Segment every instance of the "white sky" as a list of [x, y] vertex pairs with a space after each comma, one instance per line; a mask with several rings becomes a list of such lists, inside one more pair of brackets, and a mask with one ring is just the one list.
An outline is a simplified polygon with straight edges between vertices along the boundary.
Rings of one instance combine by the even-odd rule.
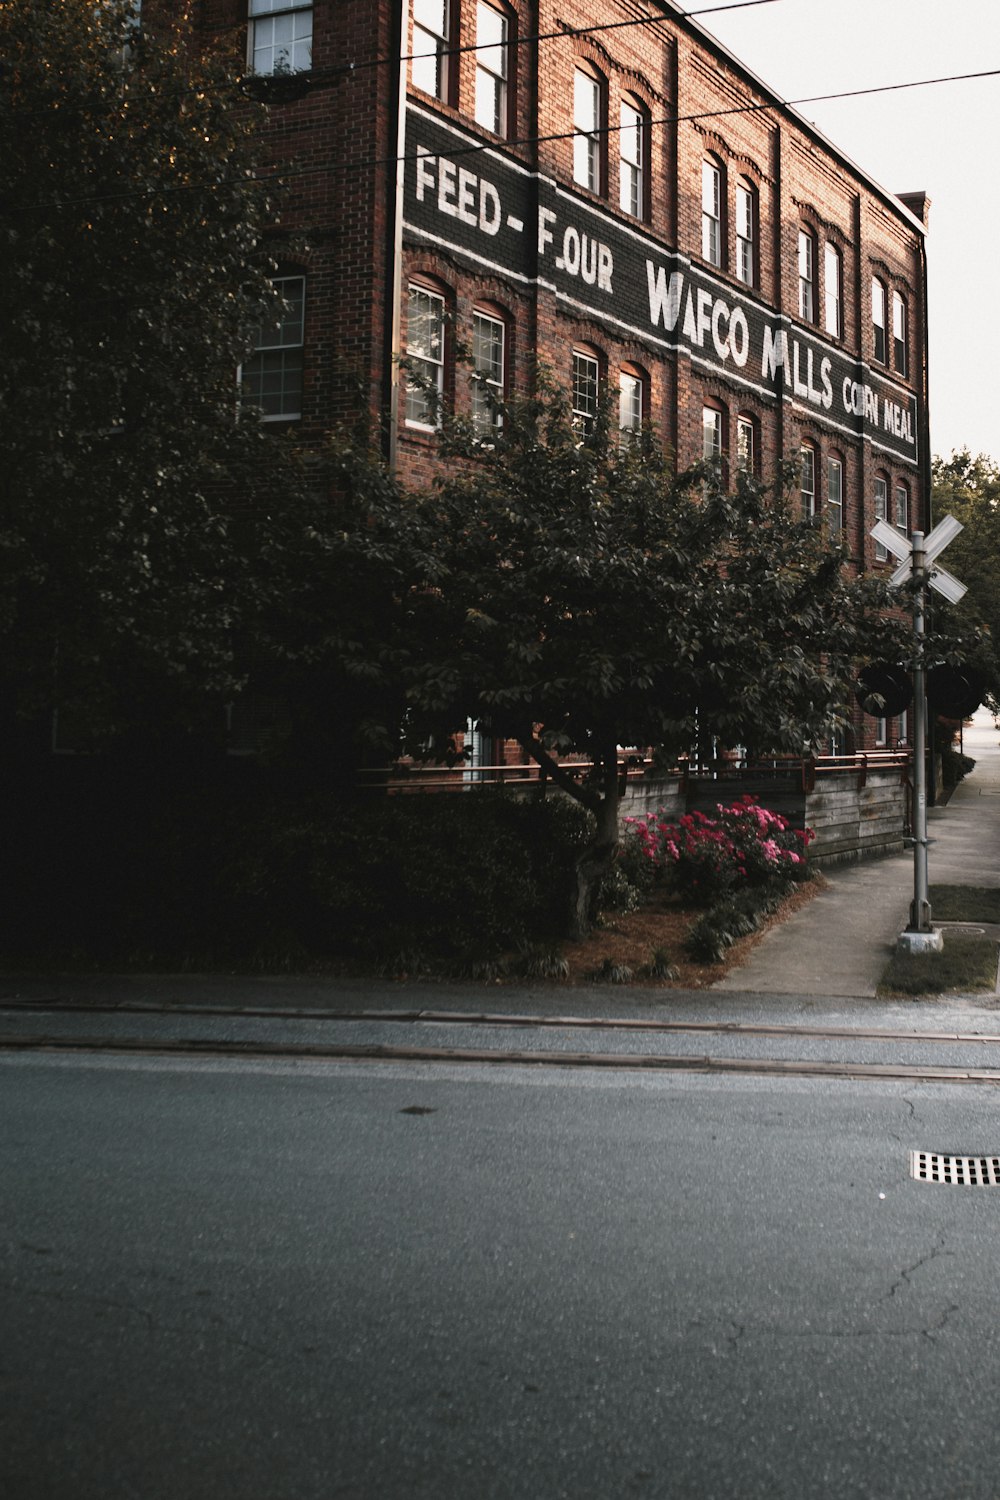
[[[897, 193], [924, 189], [931, 199], [928, 242], [931, 451], [944, 457], [962, 446], [1000, 460], [1000, 364], [1000, 194], [994, 141], [1000, 121], [1000, 76], [795, 107], [884, 189]], [[786, 101], [820, 94], [1000, 68], [1000, 3], [996, 0], [775, 0], [749, 9], [697, 14], [697, 21]], [[687, 0], [684, 9], [698, 11], [716, 0]]]

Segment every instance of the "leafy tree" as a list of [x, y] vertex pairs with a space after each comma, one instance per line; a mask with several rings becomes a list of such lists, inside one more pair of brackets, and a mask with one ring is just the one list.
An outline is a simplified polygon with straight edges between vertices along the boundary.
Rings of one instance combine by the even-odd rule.
[[961, 603], [949, 613], [931, 595], [930, 604], [936, 621], [952, 617], [965, 630], [983, 630], [984, 637], [970, 660], [984, 674], [994, 701], [1000, 701], [1000, 665], [995, 654], [1000, 637], [1000, 467], [983, 453], [973, 458], [968, 449], [953, 452], [949, 459], [935, 457], [932, 467], [934, 517], [938, 520], [950, 513], [962, 522], [964, 529], [950, 544], [943, 560], [948, 570], [966, 584], [968, 591]]
[[151, 33], [124, 0], [0, 0], [0, 126], [5, 146], [0, 158], [0, 311], [4, 356], [0, 364], [0, 703], [5, 714], [29, 718], [59, 703], [85, 712], [95, 730], [119, 729], [173, 698], [191, 708], [236, 686], [239, 630], [274, 592], [269, 561], [280, 552], [287, 518], [273, 502], [294, 486], [283, 444], [267, 436], [252, 412], [237, 409], [236, 369], [274, 303], [262, 233], [274, 210], [254, 178], [252, 139], [260, 107], [238, 95], [230, 64], [191, 45], [184, 19]]
[[[572, 929], [580, 933], [591, 919], [597, 884], [613, 858], [618, 839], [620, 746], [653, 747], [668, 757], [714, 735], [724, 743], [798, 751], [842, 722], [857, 659], [909, 648], [906, 626], [885, 618], [883, 586], [848, 575], [842, 554], [802, 513], [783, 483], [766, 489], [742, 473], [731, 493], [718, 474], [702, 469], [677, 477], [651, 443], [624, 450], [604, 417], [584, 436], [566, 419], [564, 398], [543, 383], [537, 398], [505, 407], [502, 427], [485, 446], [466, 431], [455, 434], [449, 476], [432, 490], [404, 496], [352, 459], [343, 463], [342, 482], [368, 516], [365, 524], [344, 537], [345, 553], [372, 561], [395, 557], [395, 610], [374, 641], [356, 643], [355, 671], [402, 675], [409, 710], [405, 728], [411, 748], [444, 758], [469, 717], [497, 736], [515, 738], [555, 784], [594, 815], [594, 836], [580, 857]], [[559, 758], [575, 752], [593, 767], [583, 776]]]

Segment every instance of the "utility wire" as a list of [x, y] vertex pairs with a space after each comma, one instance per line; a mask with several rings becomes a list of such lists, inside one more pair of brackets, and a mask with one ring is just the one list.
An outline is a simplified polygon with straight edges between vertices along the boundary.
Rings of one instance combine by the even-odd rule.
[[[328, 162], [307, 167], [280, 170], [266, 175], [167, 185], [145, 189], [127, 189], [120, 192], [71, 198], [50, 202], [8, 206], [8, 213], [23, 213], [76, 207], [135, 198], [149, 199], [187, 192], [209, 191], [221, 188], [261, 189], [295, 179], [335, 170], [339, 163]], [[792, 100], [775, 100], [685, 115], [670, 116], [648, 121], [649, 126], [668, 126], [773, 110], [943, 84], [970, 81], [1000, 76], [1000, 69], [983, 71], [831, 93]], [[449, 154], [449, 159], [518, 146], [536, 145], [574, 138], [581, 133], [577, 129], [565, 132], [455, 147]], [[351, 172], [393, 166], [398, 163], [436, 157], [439, 152], [424, 150], [398, 156], [375, 158], [348, 165]], [[608, 125], [591, 133], [609, 137], [627, 127]]]

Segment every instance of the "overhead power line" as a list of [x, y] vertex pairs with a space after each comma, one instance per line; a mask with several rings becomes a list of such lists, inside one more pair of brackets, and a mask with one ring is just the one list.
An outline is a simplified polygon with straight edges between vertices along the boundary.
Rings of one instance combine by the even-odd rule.
[[[126, 189], [113, 193], [89, 195], [41, 203], [8, 205], [7, 213], [22, 213], [79, 207], [134, 198], [150, 199], [182, 193], [217, 190], [223, 188], [261, 189], [336, 169], [338, 163], [330, 161], [305, 167], [284, 169], [263, 175], [190, 183], [170, 184], [144, 189]], [[790, 100], [775, 100], [650, 120], [649, 126], [667, 126], [818, 103], [918, 88], [1000, 77], [1000, 69], [988, 70], [836, 92]], [[542, 144], [573, 138], [580, 132], [571, 130], [542, 136], [525, 137], [501, 142], [492, 141], [455, 147], [449, 154], [455, 157], [473, 155], [510, 147]], [[347, 169], [353, 173], [436, 156], [435, 151], [421, 151], [351, 163]], [[619, 133], [623, 127], [609, 124], [596, 133], [607, 136]]]

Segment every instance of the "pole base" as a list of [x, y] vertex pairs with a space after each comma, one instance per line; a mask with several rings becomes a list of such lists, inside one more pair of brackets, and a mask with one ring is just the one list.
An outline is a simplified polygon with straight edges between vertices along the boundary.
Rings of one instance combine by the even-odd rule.
[[907, 953], [911, 954], [943, 951], [944, 946], [943, 935], [941, 929], [933, 928], [925, 931], [904, 930], [897, 939], [896, 949], [897, 953]]

